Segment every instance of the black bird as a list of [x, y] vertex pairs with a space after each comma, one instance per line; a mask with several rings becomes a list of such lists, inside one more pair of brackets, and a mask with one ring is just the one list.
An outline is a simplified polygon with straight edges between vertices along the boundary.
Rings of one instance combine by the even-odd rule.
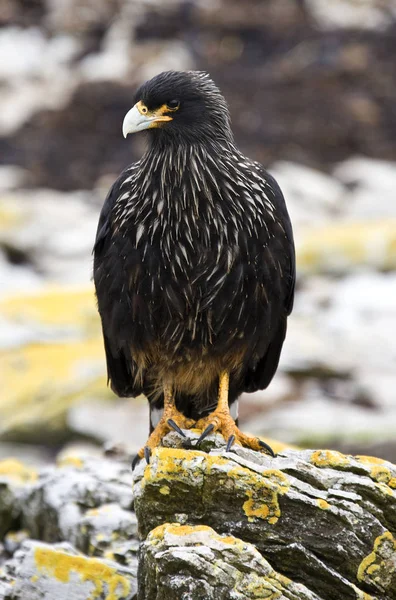
[[239, 394], [266, 388], [275, 374], [286, 332], [287, 317], [292, 310], [295, 280], [295, 256], [292, 229], [283, 196], [277, 183], [259, 164], [245, 157], [236, 146], [231, 129], [229, 111], [223, 95], [205, 72], [163, 72], [140, 87], [136, 94], [134, 107], [126, 114], [123, 124], [123, 135], [148, 130], [149, 146], [143, 157], [124, 171], [110, 189], [100, 216], [94, 251], [94, 278], [103, 331], [109, 381], [114, 392], [123, 397], [146, 394], [151, 408], [151, 435], [138, 457], [148, 456], [172, 427], [178, 431], [194, 426], [203, 431], [200, 440], [213, 430], [220, 431], [231, 446], [234, 441], [256, 450], [268, 447], [258, 439], [245, 435], [237, 428], [235, 406]]

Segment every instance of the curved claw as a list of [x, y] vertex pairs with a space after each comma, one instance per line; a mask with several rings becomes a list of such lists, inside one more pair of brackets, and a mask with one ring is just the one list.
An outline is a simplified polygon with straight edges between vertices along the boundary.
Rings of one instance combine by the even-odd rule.
[[167, 422], [170, 428], [174, 429], [178, 434], [185, 438], [186, 438], [186, 436], [182, 430], [176, 423], [173, 419], [168, 419]]
[[274, 458], [277, 456], [270, 446], [263, 441], [259, 439], [258, 438], [258, 442], [261, 448], [265, 449], [268, 453], [269, 454]]
[[132, 461], [131, 465], [132, 471], [133, 472], [135, 468], [141, 457], [140, 458], [139, 454], [136, 454]]
[[197, 445], [201, 443], [213, 430], [214, 429], [214, 425], [213, 424], [209, 424], [201, 434], [196, 443]]
[[144, 448], [144, 456], [147, 464], [149, 464], [150, 463], [150, 459], [152, 452], [150, 447], [146, 446]]
[[234, 443], [235, 439], [235, 437], [236, 436], [232, 435], [228, 438], [226, 449], [226, 452], [229, 452], [231, 448]]

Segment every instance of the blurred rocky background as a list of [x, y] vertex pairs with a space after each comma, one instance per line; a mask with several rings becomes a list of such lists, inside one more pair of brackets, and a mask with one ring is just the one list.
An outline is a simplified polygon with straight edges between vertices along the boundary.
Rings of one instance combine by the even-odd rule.
[[246, 154], [264, 163], [278, 179], [284, 190], [294, 225], [298, 257], [298, 291], [279, 371], [268, 391], [245, 396], [240, 408], [242, 429], [309, 447], [324, 446], [396, 460], [396, 53], [396, 2], [392, 0], [135, 0], [0, 0], [0, 458], [11, 455], [35, 466], [49, 462], [57, 452], [77, 443], [92, 455], [101, 444], [125, 443], [136, 449], [147, 437], [148, 421], [146, 399], [118, 400], [106, 387], [104, 355], [91, 278], [91, 253], [98, 215], [108, 188], [118, 173], [144, 151], [144, 137], [121, 138], [121, 125], [139, 83], [164, 70], [203, 69], [211, 74], [229, 100], [237, 143]]

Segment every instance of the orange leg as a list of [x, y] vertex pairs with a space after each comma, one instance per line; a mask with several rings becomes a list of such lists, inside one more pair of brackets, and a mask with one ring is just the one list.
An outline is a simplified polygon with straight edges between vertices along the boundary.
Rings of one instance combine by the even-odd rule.
[[188, 429], [194, 424], [193, 420], [187, 418], [177, 410], [171, 385], [165, 384], [164, 387], [164, 411], [161, 419], [149, 437], [144, 447], [140, 449], [132, 464], [133, 468], [134, 467], [138, 459], [145, 457], [148, 463], [152, 450], [161, 444], [162, 440], [169, 431], [174, 430], [178, 431], [182, 435], [184, 435], [182, 431], [184, 429]]
[[246, 435], [240, 431], [230, 414], [228, 401], [229, 383], [229, 372], [221, 372], [219, 379], [218, 403], [216, 408], [212, 413], [201, 419], [194, 425], [195, 428], [203, 430], [198, 443], [204, 439], [207, 435], [213, 431], [219, 431], [227, 441], [227, 452], [235, 442], [243, 446], [256, 451], [265, 450], [274, 457], [275, 455], [271, 448], [258, 438]]

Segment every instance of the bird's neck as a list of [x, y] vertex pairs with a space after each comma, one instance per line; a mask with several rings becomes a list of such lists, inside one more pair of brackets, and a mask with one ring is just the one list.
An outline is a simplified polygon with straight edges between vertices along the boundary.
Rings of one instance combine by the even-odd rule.
[[173, 204], [175, 191], [181, 191], [192, 199], [196, 193], [215, 188], [221, 184], [222, 180], [234, 177], [236, 172], [235, 166], [242, 155], [230, 140], [216, 140], [209, 143], [192, 143], [152, 144], [140, 162], [140, 170], [145, 180], [155, 187], [160, 186], [161, 196], [165, 199], [169, 197]]
[[216, 227], [221, 231], [228, 218], [236, 222], [240, 219], [241, 207], [240, 181], [243, 176], [241, 169], [245, 158], [232, 143], [217, 141], [209, 144], [168, 144], [160, 148], [151, 146], [141, 160], [132, 167], [131, 175], [125, 178], [117, 203], [116, 211], [118, 220], [128, 227], [128, 223], [140, 223], [146, 219], [154, 224], [153, 227], [172, 227], [177, 230], [185, 224], [190, 230], [204, 226]]

